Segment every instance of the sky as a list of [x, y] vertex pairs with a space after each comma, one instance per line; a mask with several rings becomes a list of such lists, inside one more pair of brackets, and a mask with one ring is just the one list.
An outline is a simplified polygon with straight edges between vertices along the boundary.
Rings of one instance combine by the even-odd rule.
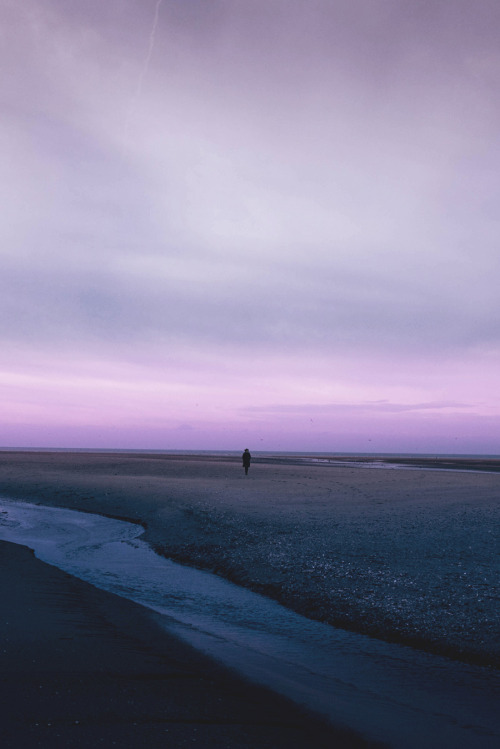
[[491, 0], [0, 0], [1, 150], [0, 447], [50, 447], [358, 452], [500, 453], [500, 210], [500, 2]]

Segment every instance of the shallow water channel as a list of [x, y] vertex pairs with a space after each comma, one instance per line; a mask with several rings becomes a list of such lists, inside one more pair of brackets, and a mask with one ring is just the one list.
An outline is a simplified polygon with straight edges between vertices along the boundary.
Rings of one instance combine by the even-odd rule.
[[141, 538], [142, 526], [91, 514], [0, 499], [0, 539], [32, 548], [38, 558], [102, 589], [125, 597], [162, 614], [165, 629], [255, 682], [263, 684], [330, 719], [333, 723], [354, 729], [369, 739], [386, 742], [389, 747], [411, 749], [452, 747], [456, 749], [487, 749], [500, 746], [500, 721], [497, 708], [500, 691], [500, 676], [496, 670], [473, 666], [337, 629], [305, 618], [264, 597], [237, 586], [211, 574], [183, 566], [157, 555]]

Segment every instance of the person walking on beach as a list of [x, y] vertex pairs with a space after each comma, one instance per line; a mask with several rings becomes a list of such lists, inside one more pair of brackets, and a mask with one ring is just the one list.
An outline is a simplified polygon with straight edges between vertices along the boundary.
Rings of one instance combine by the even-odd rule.
[[243, 466], [245, 471], [245, 475], [248, 475], [248, 470], [250, 465], [251, 459], [251, 455], [248, 448], [246, 448], [243, 453], [242, 458]]

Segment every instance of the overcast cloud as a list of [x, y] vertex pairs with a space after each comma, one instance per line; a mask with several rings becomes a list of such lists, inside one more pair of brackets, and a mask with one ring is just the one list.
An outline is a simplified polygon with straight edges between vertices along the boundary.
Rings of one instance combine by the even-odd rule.
[[3, 364], [0, 375], [4, 407], [0, 445], [25, 445], [238, 449], [244, 442], [262, 449], [498, 452], [500, 417], [499, 211], [500, 177], [500, 5], [494, 0], [110, 0], [3, 0], [0, 4], [2, 190], [0, 326]]

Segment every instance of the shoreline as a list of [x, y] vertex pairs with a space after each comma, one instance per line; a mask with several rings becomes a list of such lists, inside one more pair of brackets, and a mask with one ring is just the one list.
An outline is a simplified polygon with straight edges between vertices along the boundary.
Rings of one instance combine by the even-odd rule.
[[[299, 452], [285, 453], [269, 451], [262, 452], [254, 451], [253, 463], [289, 465], [318, 464], [334, 467], [342, 466], [388, 468], [394, 467], [430, 470], [467, 471], [477, 472], [500, 473], [500, 456], [450, 455], [375, 453], [374, 454]], [[89, 448], [22, 448], [0, 447], [0, 455], [47, 454], [101, 456], [134, 456], [147, 459], [166, 458], [188, 461], [238, 461], [240, 456], [238, 451], [206, 451], [109, 449], [104, 448], [97, 450]]]
[[[490, 567], [492, 545], [488, 526], [498, 505], [499, 476], [488, 474], [412, 471], [359, 471], [354, 467], [254, 462], [246, 482], [233, 461], [218, 457], [147, 454], [2, 452], [0, 456], [0, 490], [5, 496], [111, 516], [143, 524], [146, 530], [144, 537], [161, 555], [212, 572], [274, 599], [308, 617], [350, 630], [481, 665], [500, 666], [499, 645], [494, 643], [494, 591], [487, 588], [495, 576]], [[470, 539], [477, 544], [471, 552]]]
[[145, 746], [176, 749], [193, 744], [208, 749], [228, 747], [275, 749], [307, 749], [313, 736], [314, 745], [322, 748], [363, 749], [376, 746], [344, 729], [339, 729], [267, 689], [252, 684], [163, 630], [157, 614], [121, 597], [100, 590], [37, 559], [27, 547], [1, 541], [0, 546], [0, 594], [5, 614], [0, 621], [0, 635], [4, 644], [0, 656], [0, 738], [5, 749], [40, 747], [47, 749], [64, 749], [69, 745], [83, 749], [102, 743], [119, 745], [125, 749], [138, 749]]
[[309, 463], [333, 467], [352, 467], [381, 469], [388, 468], [410, 469], [475, 472], [500, 473], [500, 458], [478, 458], [454, 456], [450, 457], [441, 456], [437, 457], [395, 456], [384, 455], [370, 456], [316, 456], [313, 454], [301, 456], [258, 456], [257, 460], [261, 463], [292, 465], [299, 465]]

